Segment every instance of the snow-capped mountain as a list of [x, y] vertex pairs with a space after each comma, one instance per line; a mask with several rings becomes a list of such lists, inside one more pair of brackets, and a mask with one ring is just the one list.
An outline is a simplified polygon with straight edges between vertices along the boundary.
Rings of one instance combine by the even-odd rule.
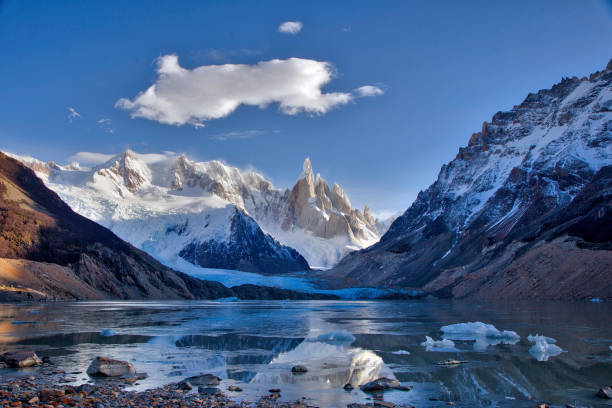
[[340, 187], [334, 183], [332, 188], [318, 175], [315, 181], [308, 158], [304, 164], [304, 171], [293, 189], [278, 190], [258, 172], [243, 171], [219, 161], [195, 162], [185, 156], [171, 153], [141, 155], [129, 150], [93, 168], [85, 168], [76, 163], [60, 166], [52, 162], [44, 163], [32, 158], [15, 156], [30, 167], [77, 212], [107, 227], [127, 241], [174, 266], [180, 258], [199, 266], [267, 273], [309, 270], [308, 264], [301, 254], [314, 266], [332, 267], [345, 253], [375, 243], [380, 237], [377, 227], [384, 228], [384, 223], [373, 218], [366, 205], [364, 213], [351, 208], [349, 199]]
[[[507, 112], [497, 112], [490, 122], [483, 123], [481, 131], [472, 135], [467, 146], [460, 149], [455, 159], [441, 168], [438, 178], [427, 190], [421, 192], [408, 210], [395, 221], [376, 245], [346, 257], [328, 274], [345, 286], [360, 281], [378, 285], [425, 288], [456, 296], [509, 297], [531, 297], [546, 286], [540, 279], [556, 281], [557, 288], [548, 288], [547, 297], [587, 296], [588, 288], [605, 296], [612, 296], [609, 273], [612, 263], [609, 249], [586, 235], [555, 227], [583, 222], [591, 210], [598, 208], [593, 216], [603, 225], [610, 216], [610, 180], [606, 178], [612, 163], [612, 60], [607, 69], [585, 78], [565, 78], [550, 89], [531, 94], [519, 105]], [[537, 266], [536, 271], [525, 266], [525, 257], [534, 254], [535, 246], [543, 251], [542, 256], [557, 256], [576, 265], [579, 278], [559, 274], [564, 269], [554, 262]], [[577, 196], [589, 204], [579, 213], [568, 211]], [[607, 258], [587, 270], [586, 263], [575, 260], [603, 256]], [[513, 275], [507, 272], [521, 262], [524, 267]], [[589, 251], [575, 242], [590, 241]], [[564, 234], [574, 235], [569, 241], [563, 241]], [[535, 278], [544, 271], [547, 276]]]

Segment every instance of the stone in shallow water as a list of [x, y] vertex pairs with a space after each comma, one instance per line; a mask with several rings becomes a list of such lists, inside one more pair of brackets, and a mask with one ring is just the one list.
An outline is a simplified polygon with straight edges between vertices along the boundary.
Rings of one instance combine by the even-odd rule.
[[597, 396], [600, 398], [612, 399], [612, 386], [608, 386], [610, 387], [603, 387], [598, 391]]
[[1, 355], [0, 358], [4, 363], [10, 367], [16, 368], [36, 366], [42, 364], [42, 362], [35, 352], [31, 351], [17, 351], [13, 352], [7, 352]]
[[92, 362], [87, 370], [87, 374], [93, 377], [118, 377], [136, 373], [134, 366], [129, 362], [102, 357], [96, 357]]
[[367, 392], [372, 392], [384, 390], [389, 389], [393, 389], [401, 386], [398, 380], [382, 377], [370, 382], [365, 384], [360, 387], [362, 391]]
[[221, 378], [211, 374], [206, 374], [202, 375], [189, 377], [183, 380], [183, 382], [189, 382], [190, 384], [199, 386], [202, 385], [211, 386], [215, 386], [219, 385], [222, 379]]

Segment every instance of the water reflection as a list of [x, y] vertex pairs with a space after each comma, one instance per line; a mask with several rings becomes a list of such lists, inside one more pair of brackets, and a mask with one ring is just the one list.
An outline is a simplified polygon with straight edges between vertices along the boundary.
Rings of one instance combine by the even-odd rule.
[[[445, 406], [447, 400], [456, 401], [458, 406], [533, 406], [535, 401], [563, 404], [577, 401], [582, 405], [602, 404], [593, 395], [597, 388], [608, 383], [612, 365], [609, 346], [612, 342], [612, 331], [609, 318], [612, 308], [606, 304], [528, 303], [506, 304], [473, 304], [458, 302], [80, 302], [40, 305], [0, 305], [0, 349], [32, 349], [52, 357], [59, 369], [84, 371], [95, 356], [104, 355], [131, 361], [138, 369], [150, 375], [134, 388], [143, 389], [204, 373], [213, 373], [223, 378], [223, 388], [238, 382], [245, 392], [240, 397], [255, 398], [267, 394], [268, 388], [282, 388], [282, 400], [292, 401], [302, 396], [311, 397], [317, 405], [333, 407], [366, 400], [359, 388], [347, 393], [342, 387], [349, 382], [357, 386], [381, 376], [396, 378], [404, 384], [415, 386], [411, 392], [392, 391], [384, 393], [387, 400], [420, 406]], [[517, 333], [518, 338], [444, 333], [442, 326], [479, 321]], [[535, 345], [526, 338], [531, 333], [543, 333], [553, 339], [565, 352], [538, 362], [528, 351]], [[422, 346], [425, 338], [453, 340], [454, 349]], [[448, 358], [467, 360], [467, 364], [455, 367], [443, 367], [435, 363]], [[291, 374], [293, 365], [307, 366], [307, 374]], [[115, 331], [115, 336], [101, 336], [103, 328]], [[0, 376], [15, 375], [16, 371], [2, 370]], [[78, 381], [88, 381], [86, 375], [79, 375]], [[443, 399], [439, 402], [428, 401], [431, 397]]]

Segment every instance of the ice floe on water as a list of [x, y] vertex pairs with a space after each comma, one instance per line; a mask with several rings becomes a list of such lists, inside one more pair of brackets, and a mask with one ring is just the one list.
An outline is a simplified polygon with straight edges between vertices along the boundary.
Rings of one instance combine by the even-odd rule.
[[455, 348], [455, 343], [451, 340], [447, 339], [435, 340], [428, 336], [424, 336], [426, 337], [426, 341], [420, 344], [425, 347], [427, 352], [455, 352], [459, 350]]
[[409, 355], [410, 353], [409, 351], [403, 350], [396, 350], [398, 351], [393, 351], [392, 354], [401, 355]]
[[550, 358], [558, 355], [564, 352], [560, 347], [555, 344], [556, 340], [552, 338], [536, 334], [535, 336], [530, 334], [527, 338], [529, 342], [536, 343], [529, 349], [529, 353], [539, 361], [546, 361]]
[[235, 302], [239, 302], [239, 299], [236, 297], [224, 297], [226, 298], [222, 298], [216, 299], [217, 302], [228, 303]]
[[443, 326], [440, 330], [444, 333], [442, 337], [444, 339], [466, 341], [475, 341], [474, 346], [474, 351], [485, 351], [490, 346], [501, 344], [515, 344], [520, 341], [520, 337], [516, 332], [506, 330], [502, 331], [497, 329], [494, 325], [481, 322], [468, 322]]

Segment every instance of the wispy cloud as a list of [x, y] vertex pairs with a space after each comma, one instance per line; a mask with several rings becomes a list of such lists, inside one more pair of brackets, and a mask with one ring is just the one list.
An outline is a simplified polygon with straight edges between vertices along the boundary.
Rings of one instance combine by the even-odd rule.
[[75, 161], [85, 165], [97, 165], [105, 162], [111, 159], [115, 155], [109, 154], [98, 153], [92, 152], [78, 152], [68, 158], [71, 161]]
[[365, 85], [354, 90], [354, 94], [359, 97], [371, 97], [378, 96], [384, 94], [384, 91], [380, 88], [376, 86], [369, 85]]
[[[177, 125], [190, 124], [197, 127], [203, 127], [205, 121], [222, 118], [231, 114], [241, 105], [257, 106], [262, 109], [273, 103], [278, 103], [279, 109], [284, 114], [293, 115], [304, 112], [311, 114], [323, 114], [354, 99], [355, 95], [350, 92], [323, 92], [322, 88], [334, 78], [334, 67], [328, 62], [297, 58], [291, 58], [284, 60], [277, 59], [259, 62], [253, 65], [239, 64], [209, 65], [188, 69], [180, 67], [177, 55], [165, 55], [158, 59], [158, 78], [153, 85], [132, 99], [124, 98], [118, 100], [115, 106], [130, 112], [131, 117], [140, 117], [166, 124]], [[356, 96], [363, 96], [361, 90]]]
[[303, 26], [303, 24], [299, 21], [286, 21], [281, 24], [278, 29], [279, 32], [282, 33], [293, 35], [297, 34], [298, 32], [302, 30]]
[[112, 126], [112, 120], [109, 118], [102, 118], [97, 121], [99, 127], [104, 131], [110, 134], [113, 134], [115, 130]]
[[352, 30], [353, 29], [349, 26], [347, 27], [345, 27], [341, 30], [344, 32], [351, 32]]
[[217, 134], [210, 137], [211, 140], [222, 141], [230, 140], [234, 140], [249, 139], [258, 136], [263, 135], [265, 132], [261, 130], [247, 130], [245, 131], [235, 131]]
[[73, 107], [67, 107], [68, 112], [68, 119], [69, 123], [72, 123], [74, 119], [78, 119], [82, 117]]
[[[221, 61], [226, 61], [231, 58], [235, 57], [246, 56], [254, 56], [261, 55], [263, 51], [251, 49], [211, 49], [204, 52], [204, 56], [218, 62]], [[197, 54], [202, 55], [202, 52]]]

